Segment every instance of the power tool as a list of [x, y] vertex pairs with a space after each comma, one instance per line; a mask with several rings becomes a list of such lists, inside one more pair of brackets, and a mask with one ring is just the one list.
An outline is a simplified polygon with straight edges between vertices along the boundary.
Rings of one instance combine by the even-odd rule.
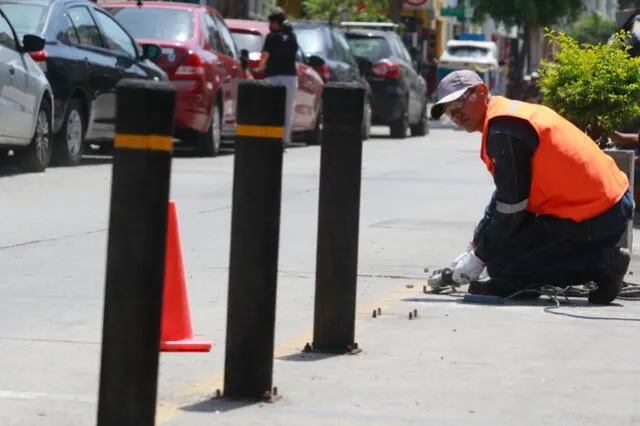
[[[453, 270], [449, 268], [444, 268], [442, 269], [436, 269], [431, 272], [427, 278], [427, 283], [431, 290], [435, 292], [439, 291], [446, 287], [451, 287], [453, 288], [460, 285], [452, 279]], [[424, 271], [428, 273], [428, 268]]]

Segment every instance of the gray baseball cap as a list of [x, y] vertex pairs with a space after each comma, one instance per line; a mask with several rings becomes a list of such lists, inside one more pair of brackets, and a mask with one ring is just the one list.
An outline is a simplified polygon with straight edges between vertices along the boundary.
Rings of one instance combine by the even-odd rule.
[[431, 115], [434, 119], [438, 119], [442, 116], [444, 109], [444, 105], [456, 100], [465, 93], [468, 89], [485, 83], [475, 71], [463, 69], [451, 72], [440, 81], [436, 89], [436, 98], [438, 101], [431, 107]]

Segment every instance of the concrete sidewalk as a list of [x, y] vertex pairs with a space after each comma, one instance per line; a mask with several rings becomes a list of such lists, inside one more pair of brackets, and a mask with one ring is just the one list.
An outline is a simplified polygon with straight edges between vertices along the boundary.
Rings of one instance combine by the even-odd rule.
[[[178, 391], [158, 407], [158, 424], [170, 426], [239, 425], [482, 425], [493, 426], [590, 425], [623, 426], [640, 424], [640, 345], [634, 344], [640, 330], [640, 302], [618, 300], [616, 305], [608, 307], [588, 306], [585, 299], [573, 299], [575, 306], [564, 305], [558, 309], [553, 301], [545, 299], [527, 304], [515, 302], [502, 306], [464, 304], [460, 297], [425, 294], [422, 290], [427, 281], [416, 279], [399, 279], [395, 290], [375, 300], [359, 305], [356, 339], [363, 352], [357, 355], [334, 356], [301, 352], [306, 342], [312, 342], [312, 329], [276, 344], [273, 382], [282, 398], [274, 403], [240, 403], [214, 397], [216, 389], [222, 390], [223, 376], [221, 371]], [[640, 231], [634, 230], [634, 257], [627, 280], [635, 283], [640, 272]], [[362, 276], [358, 283], [369, 288], [388, 288], [391, 279]], [[446, 122], [431, 122], [435, 132], [450, 131], [466, 139], [467, 135]], [[455, 211], [453, 203], [440, 200], [443, 213], [448, 207]], [[372, 311], [379, 308], [383, 315], [373, 318]], [[418, 318], [408, 319], [415, 309]], [[414, 229], [416, 224], [407, 224], [405, 229]], [[428, 229], [432, 232], [438, 228], [431, 224]]]
[[[312, 340], [312, 329], [277, 344], [275, 350], [274, 383], [283, 399], [273, 403], [241, 403], [215, 397], [216, 389], [222, 390], [223, 376], [221, 371], [178, 391], [158, 407], [158, 423], [166, 426], [235, 425], [475, 425], [508, 426], [531, 425], [640, 425], [640, 346], [634, 344], [640, 329], [640, 302], [618, 300], [614, 306], [591, 307], [581, 298], [572, 299], [574, 305], [564, 304], [559, 308], [548, 298], [526, 304], [514, 302], [501, 306], [464, 304], [459, 296], [441, 296], [423, 293], [424, 279], [399, 280], [396, 290], [376, 300], [359, 306], [356, 339], [363, 352], [357, 355], [336, 356], [303, 353], [304, 344]], [[633, 283], [640, 274], [640, 245], [634, 244], [634, 258], [626, 280]], [[390, 279], [361, 277], [359, 282], [371, 288], [388, 286]], [[432, 122], [435, 131], [455, 130], [449, 123]], [[372, 311], [379, 308], [383, 314], [373, 319]], [[634, 242], [640, 242], [639, 230], [634, 230]], [[415, 309], [418, 318], [408, 319]], [[406, 224], [406, 229], [413, 229], [414, 224]]]
[[[172, 426], [227, 425], [493, 425], [640, 425], [640, 346], [636, 344], [640, 318], [640, 302], [621, 302], [619, 306], [589, 307], [583, 299], [575, 299], [577, 306], [565, 306], [553, 311], [546, 308], [556, 305], [543, 300], [526, 305], [514, 303], [501, 306], [463, 304], [458, 297], [423, 294], [420, 282], [408, 282], [379, 301], [360, 307], [356, 338], [363, 351], [360, 355], [327, 356], [300, 352], [311, 334], [302, 335], [277, 346], [273, 380], [283, 398], [274, 403], [245, 404], [214, 398], [215, 388], [221, 386], [222, 375], [215, 375], [175, 396], [181, 407], [166, 405], [159, 407], [160, 423]], [[374, 318], [371, 311], [381, 307], [382, 315]], [[410, 320], [409, 315], [416, 308], [419, 317]], [[585, 318], [568, 317], [563, 314], [577, 315]]]

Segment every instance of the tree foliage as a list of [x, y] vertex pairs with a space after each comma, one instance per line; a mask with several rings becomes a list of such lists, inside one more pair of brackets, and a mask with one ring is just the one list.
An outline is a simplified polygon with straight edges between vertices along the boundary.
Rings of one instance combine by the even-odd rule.
[[640, 0], [618, 0], [618, 8], [621, 10], [633, 8], [640, 8]]
[[621, 31], [613, 37], [611, 43], [593, 45], [580, 43], [564, 33], [547, 30], [545, 36], [553, 41], [559, 48], [553, 62], [542, 61], [540, 73], [540, 85], [543, 96], [543, 103], [556, 111], [592, 137], [603, 148], [607, 147], [609, 134], [616, 130], [640, 114], [640, 57], [632, 57], [627, 53], [628, 45], [624, 43], [629, 34]]
[[511, 0], [470, 0], [472, 6], [475, 7], [473, 19], [475, 22], [482, 23], [485, 19], [488, 16], [509, 26], [519, 26], [521, 27], [526, 25], [537, 28], [552, 26], [565, 20], [571, 22], [577, 19], [584, 10], [584, 0], [539, 0], [533, 1]]
[[383, 21], [390, 21], [382, 11], [387, 11], [388, 7], [388, 0], [302, 0], [302, 6], [308, 19], [317, 20], [326, 20], [332, 22], [343, 20], [356, 21], [378, 22]]
[[605, 42], [612, 36], [616, 29], [616, 24], [615, 20], [602, 17], [600, 14], [593, 12], [573, 24], [566, 33], [568, 35], [580, 43], [596, 44]]
[[532, 39], [538, 39], [537, 31], [541, 28], [561, 23], [571, 23], [584, 11], [584, 0], [470, 0], [471, 7], [475, 7], [472, 20], [477, 23], [483, 23], [488, 16], [508, 27], [517, 26], [522, 40], [522, 46], [517, 54], [515, 66], [509, 69], [509, 83], [507, 87], [507, 95], [516, 98], [521, 97], [519, 91], [522, 90], [522, 72], [526, 69], [529, 73], [532, 67], [530, 49]]

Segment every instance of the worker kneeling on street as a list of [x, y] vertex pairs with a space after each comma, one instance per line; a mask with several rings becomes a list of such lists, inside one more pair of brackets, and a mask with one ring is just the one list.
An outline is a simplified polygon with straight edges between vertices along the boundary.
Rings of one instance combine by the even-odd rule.
[[[496, 188], [481, 220], [477, 226], [469, 248], [455, 259], [453, 265], [453, 280], [460, 284], [469, 284], [469, 293], [506, 297], [524, 289], [536, 289], [549, 285], [561, 287], [594, 283], [599, 287], [589, 293], [589, 302], [597, 304], [608, 304], [618, 296], [630, 261], [629, 250], [616, 247], [633, 215], [634, 204], [627, 177], [605, 153], [581, 130], [548, 107], [490, 95], [486, 86], [474, 71], [460, 70], [449, 74], [440, 82], [436, 90], [437, 101], [430, 113], [438, 120], [444, 113], [458, 126], [470, 132], [482, 132], [481, 158], [493, 178]], [[486, 282], [477, 281], [486, 267], [489, 278]]]

